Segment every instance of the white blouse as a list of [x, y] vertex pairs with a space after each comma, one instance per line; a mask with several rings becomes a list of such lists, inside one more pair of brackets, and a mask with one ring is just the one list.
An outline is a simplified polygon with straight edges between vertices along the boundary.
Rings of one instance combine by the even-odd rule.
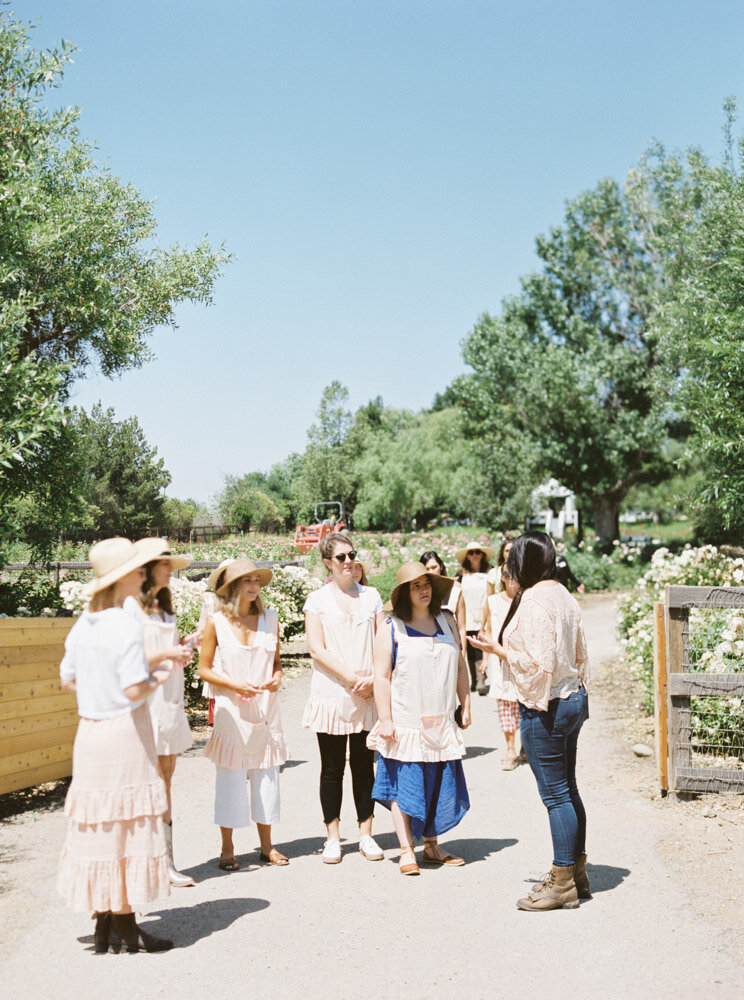
[[114, 717], [131, 711], [143, 704], [144, 699], [132, 703], [124, 693], [125, 689], [148, 679], [150, 674], [143, 643], [142, 627], [121, 608], [111, 608], [97, 612], [84, 611], [70, 631], [65, 642], [65, 654], [60, 666], [60, 676], [62, 680], [75, 682], [79, 716], [88, 719], [101, 719]]
[[504, 644], [511, 675], [517, 687], [519, 701], [527, 707], [546, 712], [550, 699], [565, 698], [587, 684], [589, 671], [581, 611], [577, 602], [562, 584], [551, 581], [542, 581], [524, 591], [519, 607], [504, 633]]

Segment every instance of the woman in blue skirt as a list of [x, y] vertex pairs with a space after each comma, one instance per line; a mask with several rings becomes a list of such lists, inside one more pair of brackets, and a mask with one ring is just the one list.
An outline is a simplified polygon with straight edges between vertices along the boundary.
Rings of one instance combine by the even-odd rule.
[[393, 615], [376, 635], [374, 690], [379, 719], [369, 734], [367, 746], [380, 752], [372, 797], [390, 809], [401, 849], [400, 870], [403, 875], [419, 875], [419, 869], [414, 852], [414, 838], [424, 837], [422, 864], [460, 866], [464, 861], [445, 852], [439, 846], [437, 837], [456, 826], [470, 807], [461, 761], [466, 749], [455, 719], [456, 702], [460, 700], [462, 729], [470, 725], [470, 697], [467, 667], [463, 658], [457, 626], [451, 613], [441, 610], [454, 581], [428, 572], [422, 562], [406, 563], [397, 573], [397, 585], [391, 596]]

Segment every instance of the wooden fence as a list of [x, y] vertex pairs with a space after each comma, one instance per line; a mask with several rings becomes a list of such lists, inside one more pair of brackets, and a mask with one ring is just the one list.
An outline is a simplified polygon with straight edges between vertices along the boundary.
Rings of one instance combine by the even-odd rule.
[[655, 606], [655, 661], [654, 666], [657, 755], [661, 791], [684, 792], [717, 791], [744, 792], [744, 769], [695, 763], [692, 734], [691, 698], [744, 697], [744, 673], [714, 673], [702, 671], [698, 663], [691, 673], [690, 636], [690, 609], [695, 608], [710, 610], [727, 610], [744, 609], [744, 588], [723, 588], [668, 586], [664, 603]]
[[0, 619], [0, 794], [68, 776], [72, 773], [72, 748], [78, 721], [75, 695], [60, 690], [59, 665], [63, 655], [65, 639], [73, 624], [73, 619], [33, 618]]

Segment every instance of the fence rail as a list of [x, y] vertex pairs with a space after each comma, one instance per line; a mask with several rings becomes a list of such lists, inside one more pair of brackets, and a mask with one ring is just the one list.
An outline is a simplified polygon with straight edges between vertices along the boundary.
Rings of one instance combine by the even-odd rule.
[[[702, 612], [725, 612], [744, 611], [744, 588], [724, 588], [668, 586], [664, 604], [657, 604], [655, 610], [655, 713], [660, 785], [663, 795], [668, 790], [679, 792], [720, 791], [744, 792], [744, 724], [741, 703], [727, 703], [727, 699], [744, 699], [744, 672], [714, 672], [704, 669], [711, 650], [698, 657], [691, 629], [690, 615], [695, 608]], [[721, 722], [721, 706], [728, 712], [725, 724]]]
[[[2, 568], [2, 572], [25, 572], [29, 571], [48, 572], [54, 577], [55, 583], [59, 584], [61, 571], [76, 571], [89, 572], [93, 569], [90, 562], [57, 561], [48, 564], [40, 563], [7, 563]], [[185, 570], [176, 571], [174, 575], [178, 576], [196, 571], [210, 571], [218, 567], [219, 561], [214, 560], [210, 561], [196, 560]], [[254, 562], [258, 568], [268, 568], [303, 565], [301, 559], [294, 560], [258, 560]]]

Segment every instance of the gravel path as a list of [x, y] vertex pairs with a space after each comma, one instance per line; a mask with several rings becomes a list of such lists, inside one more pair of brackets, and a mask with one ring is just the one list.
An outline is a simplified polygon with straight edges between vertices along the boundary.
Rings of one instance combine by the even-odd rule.
[[[0, 965], [4, 995], [20, 1000], [49, 992], [56, 998], [204, 995], [321, 1000], [410, 997], [419, 1000], [546, 997], [661, 998], [739, 997], [744, 955], [731, 911], [712, 908], [723, 893], [704, 866], [711, 857], [735, 872], [743, 811], [727, 827], [654, 794], [654, 763], [633, 757], [614, 693], [618, 687], [613, 598], [594, 596], [583, 601], [589, 646], [596, 681], [589, 718], [579, 745], [579, 779], [589, 818], [589, 872], [595, 896], [576, 910], [540, 914], [517, 912], [515, 901], [551, 860], [548, 824], [529, 768], [501, 771], [502, 743], [493, 699], [476, 698], [465, 766], [472, 806], [463, 823], [442, 842], [469, 862], [463, 869], [423, 870], [420, 878], [404, 879], [398, 875], [396, 842], [389, 814], [379, 807], [374, 832], [386, 855], [381, 863], [366, 862], [358, 852], [349, 779], [342, 816], [343, 864], [325, 867], [317, 856], [325, 838], [317, 800], [318, 754], [314, 736], [298, 728], [309, 675], [297, 675], [283, 692], [283, 713], [293, 755], [282, 777], [284, 821], [277, 828], [277, 845], [293, 859], [285, 869], [258, 866], [255, 829], [235, 832], [241, 872], [222, 873], [215, 862], [220, 836], [212, 824], [213, 767], [196, 749], [180, 759], [175, 775], [176, 862], [198, 880], [196, 888], [174, 890], [169, 900], [142, 920], [143, 925], [174, 938], [179, 947], [162, 955], [93, 956], [90, 919], [64, 909], [54, 890], [54, 874], [65, 827], [60, 808], [18, 815], [0, 823]], [[669, 848], [681, 838], [697, 838], [682, 850]], [[725, 833], [721, 852], [715, 851], [717, 831]], [[734, 903], [736, 884], [725, 887]]]

